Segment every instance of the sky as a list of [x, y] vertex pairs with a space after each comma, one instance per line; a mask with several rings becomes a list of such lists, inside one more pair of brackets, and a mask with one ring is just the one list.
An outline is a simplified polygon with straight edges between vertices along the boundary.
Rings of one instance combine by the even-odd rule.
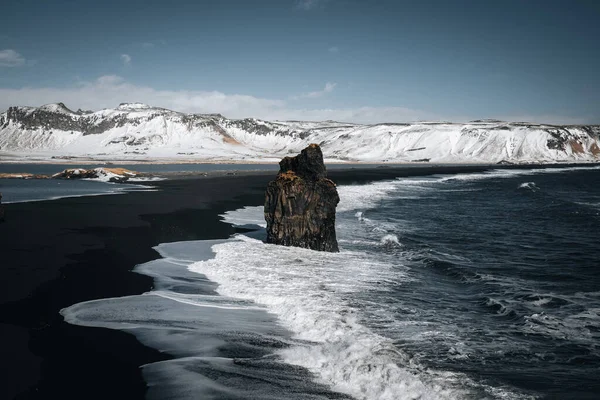
[[268, 119], [335, 120], [366, 123], [429, 120], [465, 121], [484, 118], [553, 123], [600, 123], [600, 1], [594, 0], [410, 0], [213, 0], [144, 0], [3, 0], [0, 16], [0, 111], [14, 105], [37, 106], [61, 101], [74, 110], [112, 108], [123, 102], [139, 102], [190, 113], [219, 113], [232, 118], [254, 117]]

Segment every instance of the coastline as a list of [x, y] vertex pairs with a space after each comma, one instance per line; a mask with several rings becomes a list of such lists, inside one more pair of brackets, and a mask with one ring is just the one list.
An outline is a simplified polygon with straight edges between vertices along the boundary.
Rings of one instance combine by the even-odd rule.
[[[56, 395], [65, 398], [103, 398], [107, 396], [143, 398], [146, 388], [139, 366], [171, 357], [144, 346], [128, 333], [100, 328], [88, 328], [66, 324], [58, 312], [62, 308], [87, 300], [144, 293], [153, 287], [153, 279], [131, 272], [135, 265], [161, 257], [151, 248], [161, 243], [192, 240], [226, 239], [237, 230], [220, 220], [219, 214], [245, 206], [257, 206], [263, 203], [265, 186], [276, 174], [272, 171], [241, 171], [235, 174], [225, 173], [204, 176], [196, 173], [172, 175], [166, 181], [150, 182], [159, 192], [128, 192], [121, 196], [102, 196], [66, 198], [46, 202], [6, 204], [7, 221], [0, 225], [0, 241], [5, 249], [3, 257], [9, 261], [1, 271], [3, 281], [12, 283], [0, 296], [0, 331], [5, 339], [2, 351], [10, 349], [11, 358], [2, 361], [2, 370], [11, 387], [3, 387], [0, 397], [8, 397], [20, 393], [19, 398], [45, 398]], [[402, 167], [331, 169], [327, 175], [338, 184], [358, 184], [406, 176], [483, 172], [501, 165], [436, 167], [423, 165], [419, 167]]]
[[[0, 164], [17, 165], [27, 164], [76, 166], [83, 165], [100, 165], [104, 166], [121, 165], [169, 165], [173, 164], [188, 165], [277, 165], [283, 156], [277, 156], [261, 158], [239, 159], [217, 158], [213, 159], [208, 158], [164, 157], [101, 158], [90, 156], [48, 156], [32, 154], [13, 153], [5, 151], [0, 151]], [[600, 159], [590, 160], [578, 160], [523, 162], [516, 162], [509, 164], [503, 164], [503, 161], [491, 164], [484, 161], [477, 161], [469, 162], [465, 160], [447, 161], [388, 161], [384, 162], [352, 160], [347, 160], [336, 158], [324, 158], [326, 165], [357, 167], [375, 165], [380, 165], [396, 167], [422, 165], [436, 166], [469, 165], [477, 166], [488, 165], [510, 165], [526, 167], [536, 165], [587, 165], [600, 163]]]
[[[163, 181], [159, 192], [130, 192], [120, 196], [101, 196], [66, 198], [44, 202], [6, 204], [7, 221], [0, 225], [0, 241], [3, 245], [4, 268], [0, 271], [2, 282], [12, 282], [0, 295], [0, 330], [4, 340], [0, 350], [10, 356], [2, 360], [2, 371], [8, 385], [2, 385], [0, 397], [11, 398], [20, 392], [19, 398], [47, 398], [57, 396], [61, 398], [143, 398], [146, 388], [138, 366], [170, 357], [142, 345], [130, 334], [107, 329], [85, 328], [67, 324], [58, 312], [63, 308], [87, 300], [144, 293], [154, 286], [151, 278], [131, 272], [134, 266], [161, 257], [151, 248], [163, 242], [198, 239], [227, 238], [236, 230], [219, 221], [218, 214], [262, 197], [262, 186], [270, 177], [260, 175], [252, 179], [245, 177], [228, 177], [224, 179], [208, 179], [200, 185], [193, 180]], [[241, 197], [232, 198], [236, 187], [242, 188]], [[29, 337], [22, 339], [25, 332]]]

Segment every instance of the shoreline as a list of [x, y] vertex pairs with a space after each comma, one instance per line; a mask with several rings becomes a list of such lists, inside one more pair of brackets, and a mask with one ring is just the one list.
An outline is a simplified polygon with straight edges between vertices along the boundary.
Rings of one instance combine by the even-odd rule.
[[[67, 324], [58, 313], [62, 308], [87, 300], [144, 293], [153, 287], [153, 278], [130, 272], [135, 266], [161, 257], [152, 247], [164, 242], [195, 239], [226, 238], [235, 232], [233, 228], [221, 222], [218, 214], [263, 195], [259, 190], [253, 192], [253, 185], [262, 186], [265, 176], [248, 183], [248, 178], [228, 177], [226, 185], [217, 178], [198, 185], [194, 180], [161, 182], [164, 187], [162, 192], [130, 192], [122, 196], [97, 196], [60, 199], [48, 202], [6, 204], [7, 220], [0, 225], [0, 241], [5, 249], [1, 280], [12, 283], [0, 296], [0, 330], [5, 340], [0, 346], [3, 353], [12, 355], [2, 360], [2, 371], [11, 385], [0, 388], [0, 398], [11, 398], [21, 392], [21, 398], [81, 398], [84, 392], [87, 398], [105, 398], [110, 395], [119, 398], [142, 398], [147, 388], [138, 366], [170, 357], [142, 345], [131, 334], [107, 329], [84, 328]], [[230, 194], [236, 186], [244, 187], [253, 194], [232, 198]], [[23, 340], [24, 329], [29, 337]], [[108, 381], [112, 385], [97, 385]]]
[[[350, 163], [326, 163], [327, 173], [346, 172], [382, 171], [391, 172], [395, 171], [401, 173], [408, 171], [417, 175], [430, 174], [442, 174], [445, 170], [452, 171], [459, 169], [467, 169], [475, 171], [498, 169], [533, 169], [556, 168], [582, 168], [600, 166], [600, 161], [596, 162], [585, 162], [575, 163], [571, 162], [559, 163], [505, 164], [473, 163], [445, 163], [441, 164], [431, 163], [392, 163], [380, 164], [360, 163], [356, 164]], [[165, 180], [199, 178], [220, 178], [226, 176], [234, 176], [268, 174], [277, 174], [277, 163], [208, 163], [199, 163], [179, 164], [165, 163], [129, 164], [133, 165], [196, 165], [217, 166], [221, 165], [225, 167], [237, 166], [251, 166], [255, 165], [274, 168], [255, 169], [237, 168], [159, 171], [130, 171], [136, 174], [131, 180], [121, 182], [127, 184], [146, 185]], [[24, 172], [17, 172], [0, 173], [0, 180], [32, 180], [61, 179], [51, 177], [53, 175]], [[39, 163], [29, 163], [17, 164], [0, 162], [0, 171], [4, 167], [18, 165], [42, 166], [49, 165], [69, 165], [71, 164]], [[96, 164], [74, 164], [83, 169]], [[102, 180], [93, 178], [82, 178], [82, 180], [103, 182]], [[109, 168], [115, 168], [115, 164]]]
[[[153, 288], [153, 278], [131, 272], [136, 265], [161, 257], [152, 247], [161, 243], [195, 240], [228, 239], [237, 229], [222, 221], [219, 214], [245, 206], [257, 206], [263, 203], [266, 184], [275, 176], [275, 171], [242, 171], [238, 174], [222, 173], [205, 176], [194, 173], [150, 184], [160, 191], [144, 192], [125, 192], [123, 196], [106, 195], [62, 198], [47, 202], [6, 203], [7, 222], [0, 224], [0, 241], [5, 249], [4, 259], [9, 260], [0, 271], [2, 281], [12, 283], [0, 296], [0, 332], [6, 340], [0, 346], [0, 352], [10, 355], [1, 362], [3, 373], [12, 386], [1, 388], [0, 397], [8, 398], [20, 393], [19, 398], [47, 398], [53, 396], [64, 398], [103, 398], [107, 396], [143, 398], [146, 388], [139, 366], [172, 357], [140, 344], [130, 333], [102, 328], [89, 328], [67, 324], [59, 313], [60, 309], [88, 300], [145, 293]], [[330, 169], [327, 176], [339, 185], [360, 184], [399, 177], [482, 172], [504, 166], [453, 166], [437, 167], [422, 165], [420, 167]]]
[[[152, 157], [135, 159], [111, 159], [74, 156], [59, 157], [55, 158], [28, 156], [24, 157], [13, 153], [0, 152], [0, 165], [13, 165], [32, 164], [49, 165], [101, 165], [105, 166], [118, 165], [202, 165], [210, 164], [219, 165], [262, 165], [277, 165], [283, 156], [277, 156], [261, 159], [208, 159], [165, 157]], [[324, 158], [326, 165], [368, 166], [372, 165], [395, 166], [430, 165], [471, 165], [475, 166], [484, 165], [509, 165], [520, 166], [543, 165], [563, 165], [572, 164], [579, 165], [596, 164], [600, 163], [600, 159], [590, 160], [574, 160], [532, 161], [526, 162], [505, 160], [490, 164], [489, 162], [461, 160], [451, 161], [384, 161], [374, 161], [346, 160], [334, 158]], [[510, 162], [510, 164], [503, 164], [504, 161]]]

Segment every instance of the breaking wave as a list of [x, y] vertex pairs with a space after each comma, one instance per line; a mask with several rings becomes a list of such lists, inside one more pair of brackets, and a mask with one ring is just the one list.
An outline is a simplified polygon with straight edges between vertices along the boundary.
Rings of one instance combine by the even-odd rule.
[[541, 189], [534, 183], [536, 182], [527, 182], [520, 184], [518, 188], [521, 189], [525, 189], [535, 192], [539, 191]]
[[[136, 271], [155, 278], [155, 290], [144, 295], [77, 304], [62, 311], [68, 323], [128, 330], [148, 345], [174, 355], [178, 358], [144, 366], [144, 374], [150, 385], [149, 398], [280, 398], [283, 390], [289, 399], [345, 398], [341, 393], [356, 399], [502, 399], [537, 398], [543, 389], [516, 388], [509, 374], [529, 374], [544, 386], [545, 367], [564, 375], [563, 364], [597, 362], [600, 325], [600, 296], [576, 283], [577, 291], [560, 292], [548, 277], [553, 271], [539, 271], [536, 246], [527, 242], [540, 234], [525, 232], [527, 239], [516, 243], [509, 237], [471, 235], [466, 243], [460, 232], [478, 225], [491, 213], [481, 202], [491, 201], [502, 221], [514, 221], [504, 214], [510, 201], [515, 202], [515, 187], [534, 191], [535, 182], [517, 183], [518, 176], [557, 172], [544, 170], [502, 170], [481, 174], [398, 179], [366, 185], [340, 186], [337, 228], [341, 253], [328, 253], [270, 245], [255, 237], [264, 227], [262, 206], [229, 211], [222, 215], [223, 222], [256, 231], [247, 235], [239, 234], [227, 240], [171, 243], [156, 247], [163, 258], [136, 267]], [[536, 211], [538, 196], [516, 196]], [[500, 194], [511, 197], [509, 203], [496, 203]], [[577, 372], [578, 379], [586, 379], [586, 370]], [[525, 255], [515, 261], [506, 254]], [[558, 340], [564, 348], [555, 349]]]

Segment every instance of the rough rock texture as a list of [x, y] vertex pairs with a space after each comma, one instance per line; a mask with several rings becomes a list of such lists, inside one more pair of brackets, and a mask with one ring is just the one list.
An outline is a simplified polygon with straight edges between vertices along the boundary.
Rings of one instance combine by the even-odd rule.
[[302, 247], [315, 250], [335, 252], [339, 251], [335, 229], [335, 212], [339, 199], [335, 184], [327, 178], [321, 149], [317, 144], [311, 144], [295, 157], [284, 157], [280, 163], [280, 170], [276, 178], [268, 184], [265, 197], [264, 214], [267, 225], [267, 242], [281, 245]]
[[132, 171], [122, 168], [100, 168], [90, 169], [76, 168], [74, 169], [66, 169], [56, 174], [52, 175], [52, 179], [96, 179], [103, 180], [114, 183], [123, 183], [127, 182], [129, 178], [139, 176], [137, 172]]
[[0, 173], [0, 179], [47, 179], [50, 177], [47, 175], [39, 174], [25, 173]]

